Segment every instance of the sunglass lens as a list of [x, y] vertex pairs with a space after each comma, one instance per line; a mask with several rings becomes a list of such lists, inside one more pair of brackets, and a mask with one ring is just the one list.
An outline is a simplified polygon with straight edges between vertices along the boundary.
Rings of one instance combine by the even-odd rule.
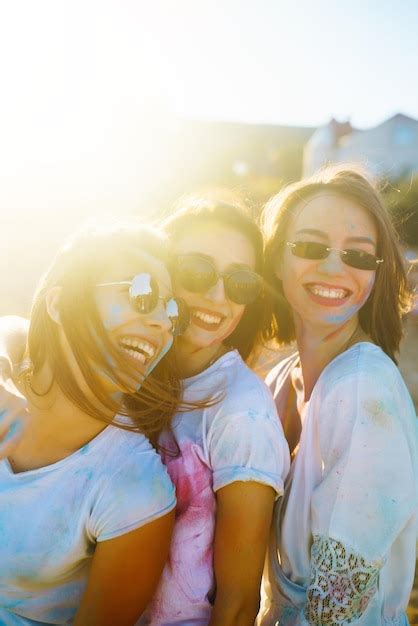
[[345, 250], [346, 254], [344, 255], [343, 260], [346, 264], [357, 269], [370, 270], [375, 270], [377, 267], [377, 260], [375, 256], [371, 254], [364, 251], [356, 250]]
[[134, 277], [129, 291], [131, 300], [132, 300], [137, 311], [144, 314], [150, 313], [157, 305], [159, 296], [159, 292], [157, 283], [149, 273], [141, 273]]
[[293, 255], [303, 258], [313, 260], [325, 259], [328, 255], [327, 247], [323, 244], [318, 242], [301, 242], [296, 242], [292, 249]]
[[262, 284], [262, 280], [260, 276], [254, 272], [243, 270], [234, 272], [225, 279], [225, 287], [228, 298], [236, 303], [245, 305], [249, 304], [257, 299], [261, 292]]
[[176, 275], [182, 286], [190, 292], [203, 293], [216, 283], [217, 277], [213, 267], [209, 262], [204, 259], [190, 256], [191, 257], [185, 257], [178, 260]]
[[190, 313], [187, 305], [183, 299], [179, 298], [170, 298], [166, 304], [166, 311], [168, 316], [171, 321], [172, 325], [172, 331], [174, 336], [180, 335], [184, 333], [188, 326], [190, 321]]

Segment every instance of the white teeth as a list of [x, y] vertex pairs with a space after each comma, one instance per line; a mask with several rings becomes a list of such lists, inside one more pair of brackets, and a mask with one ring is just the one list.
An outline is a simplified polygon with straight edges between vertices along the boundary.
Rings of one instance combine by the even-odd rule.
[[218, 316], [212, 315], [195, 310], [193, 313], [194, 316], [197, 317], [207, 323], [212, 324], [219, 324], [222, 318]]
[[309, 289], [312, 293], [321, 297], [333, 299], [342, 299], [346, 297], [348, 293], [345, 289], [326, 288], [314, 285], [311, 286], [309, 286]]
[[[130, 337], [121, 338], [119, 342], [121, 347], [127, 351], [132, 357], [134, 354], [136, 359], [139, 354], [136, 350], [140, 350], [144, 353], [150, 358], [154, 357], [155, 352], [155, 348], [150, 344], [142, 340], [138, 340]], [[135, 350], [129, 349], [131, 348], [135, 348]], [[145, 359], [145, 355], [141, 355]]]
[[134, 350], [129, 350], [125, 348], [123, 348], [125, 352], [127, 352], [129, 355], [142, 363], [145, 363], [146, 358], [144, 354], [141, 353]]

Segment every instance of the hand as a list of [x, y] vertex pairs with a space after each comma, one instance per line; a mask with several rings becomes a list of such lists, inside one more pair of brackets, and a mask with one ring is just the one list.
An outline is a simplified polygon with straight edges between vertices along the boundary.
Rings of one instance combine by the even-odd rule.
[[16, 446], [20, 440], [23, 433], [25, 424], [27, 417], [27, 401], [18, 391], [10, 379], [0, 382], [0, 460], [8, 456]]

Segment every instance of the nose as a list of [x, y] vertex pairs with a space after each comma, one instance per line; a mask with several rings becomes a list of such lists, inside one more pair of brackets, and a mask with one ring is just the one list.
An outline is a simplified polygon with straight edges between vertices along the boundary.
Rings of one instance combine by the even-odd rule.
[[221, 303], [225, 302], [226, 298], [225, 288], [224, 285], [224, 281], [222, 277], [219, 278], [215, 285], [208, 290], [206, 295], [210, 300], [214, 302]]
[[163, 333], [172, 332], [172, 323], [170, 319], [167, 314], [165, 303], [161, 300], [159, 300], [158, 304], [153, 311], [151, 311], [148, 315], [144, 316], [144, 321], [146, 325], [159, 331]]
[[330, 275], [341, 274], [345, 272], [344, 264], [341, 257], [341, 252], [336, 249], [331, 249], [328, 256], [320, 262], [318, 266], [318, 270], [322, 273]]

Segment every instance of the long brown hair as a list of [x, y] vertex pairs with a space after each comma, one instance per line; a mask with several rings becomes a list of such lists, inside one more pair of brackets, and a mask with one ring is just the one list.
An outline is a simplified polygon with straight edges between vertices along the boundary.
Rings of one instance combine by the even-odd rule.
[[264, 320], [263, 335], [265, 339], [276, 339], [279, 343], [286, 344], [295, 340], [295, 328], [291, 308], [284, 295], [282, 283], [275, 274], [278, 259], [282, 253], [287, 231], [296, 207], [321, 191], [336, 194], [354, 201], [371, 215], [377, 228], [377, 249], [376, 254], [385, 260], [377, 270], [374, 286], [368, 299], [359, 312], [359, 321], [363, 330], [396, 362], [395, 357], [402, 335], [402, 316], [410, 306], [411, 298], [397, 235], [378, 191], [362, 171], [349, 165], [325, 167], [312, 177], [286, 187], [266, 204], [263, 217], [266, 243], [264, 276], [267, 286], [267, 300]]
[[[173, 214], [162, 222], [162, 227], [168, 235], [171, 246], [175, 243], [176, 239], [195, 226], [207, 222], [215, 222], [232, 228], [243, 234], [252, 244], [255, 254], [255, 271], [261, 274], [263, 266], [263, 236], [260, 228], [250, 210], [243, 200], [231, 192], [218, 190], [211, 193], [190, 195], [180, 199]], [[260, 296], [256, 301], [246, 306], [244, 313], [236, 329], [223, 341], [227, 346], [237, 349], [243, 359], [247, 361], [257, 344], [260, 328], [260, 323], [262, 308], [262, 299]]]
[[[84, 412], [107, 423], [143, 433], [156, 445], [159, 434], [170, 425], [171, 418], [180, 407], [181, 385], [174, 371], [163, 359], [151, 374], [143, 381], [139, 390], [135, 394], [127, 387], [121, 374], [138, 376], [122, 353], [111, 341], [96, 306], [93, 287], [102, 280], [107, 268], [111, 269], [117, 259], [129, 255], [136, 260], [140, 251], [148, 253], [165, 263], [167, 258], [165, 237], [154, 229], [145, 227], [135, 220], [122, 223], [111, 223], [100, 227], [96, 225], [88, 227], [73, 236], [57, 255], [51, 266], [41, 280], [33, 301], [28, 338], [28, 351], [31, 364], [28, 376], [35, 374], [47, 364], [52, 373], [51, 387], [55, 383], [66, 397]], [[79, 384], [67, 360], [61, 344], [58, 324], [51, 319], [47, 309], [46, 297], [49, 289], [60, 286], [59, 307], [60, 325], [91, 395], [87, 396]], [[116, 383], [125, 394], [123, 403], [111, 397], [102, 378], [107, 377]], [[115, 421], [114, 414], [129, 415], [132, 419], [132, 425]]]

